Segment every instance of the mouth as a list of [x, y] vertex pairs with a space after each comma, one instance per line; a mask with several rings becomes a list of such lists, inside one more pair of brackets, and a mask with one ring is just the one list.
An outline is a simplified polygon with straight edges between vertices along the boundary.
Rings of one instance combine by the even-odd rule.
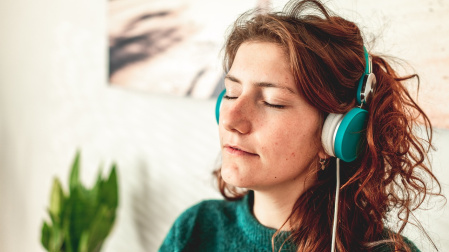
[[247, 151], [237, 146], [225, 145], [224, 148], [227, 152], [231, 154], [240, 156], [243, 155], [254, 156], [258, 156], [257, 154], [250, 152]]

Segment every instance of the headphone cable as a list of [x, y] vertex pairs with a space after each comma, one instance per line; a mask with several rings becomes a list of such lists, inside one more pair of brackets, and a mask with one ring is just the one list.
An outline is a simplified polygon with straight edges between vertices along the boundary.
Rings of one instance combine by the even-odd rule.
[[338, 210], [340, 182], [340, 160], [338, 157], [336, 160], [336, 186], [335, 193], [334, 212], [334, 217], [333, 222], [332, 235], [331, 252], [335, 252], [336, 234], [337, 227], [338, 221]]

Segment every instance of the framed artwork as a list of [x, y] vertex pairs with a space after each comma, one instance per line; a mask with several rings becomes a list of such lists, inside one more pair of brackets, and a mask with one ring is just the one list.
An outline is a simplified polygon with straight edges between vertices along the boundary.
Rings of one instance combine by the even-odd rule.
[[224, 42], [227, 30], [238, 16], [249, 9], [269, 6], [269, 1], [209, 0], [109, 0], [108, 5], [109, 67], [109, 81], [112, 85], [147, 92], [169, 94], [180, 96], [190, 96], [200, 98], [216, 97], [223, 87], [223, 79], [222, 56], [220, 52]]

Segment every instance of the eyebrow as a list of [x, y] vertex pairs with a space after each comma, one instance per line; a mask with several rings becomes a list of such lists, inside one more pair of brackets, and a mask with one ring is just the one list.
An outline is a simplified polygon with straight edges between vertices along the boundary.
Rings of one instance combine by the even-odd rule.
[[[289, 87], [284, 86], [282, 85], [266, 82], [257, 82], [253, 84], [258, 87], [271, 88], [278, 88], [287, 90], [292, 93], [295, 94], [297, 93], [292, 89]], [[234, 82], [241, 84], [241, 81], [233, 75], [227, 74], [224, 79], [228, 79]]]

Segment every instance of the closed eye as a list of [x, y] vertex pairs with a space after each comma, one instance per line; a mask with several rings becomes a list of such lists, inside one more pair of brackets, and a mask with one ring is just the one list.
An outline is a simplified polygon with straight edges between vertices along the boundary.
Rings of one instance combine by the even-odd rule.
[[265, 101], [263, 103], [267, 106], [273, 108], [281, 109], [285, 108], [285, 105], [283, 105], [271, 104]]
[[[271, 108], [282, 109], [286, 107], [285, 105], [272, 104], [265, 101], [263, 101], [263, 104], [266, 106]], [[238, 98], [237, 96], [233, 97], [234, 96], [224, 95], [223, 98], [229, 100], [233, 100]]]
[[233, 97], [226, 95], [224, 95], [223, 98], [225, 99], [229, 99], [229, 100], [233, 99], [237, 99], [239, 97]]

